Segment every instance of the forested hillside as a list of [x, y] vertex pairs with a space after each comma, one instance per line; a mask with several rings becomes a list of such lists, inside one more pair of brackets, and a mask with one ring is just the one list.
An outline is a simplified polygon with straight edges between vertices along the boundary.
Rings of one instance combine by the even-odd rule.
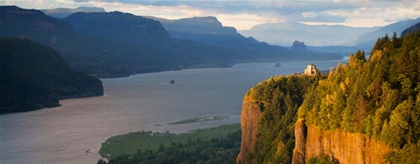
[[300, 118], [303, 118], [310, 125], [316, 125], [324, 129], [343, 129], [348, 132], [361, 133], [372, 137], [396, 149], [397, 151], [390, 153], [387, 159], [391, 162], [402, 163], [414, 163], [419, 161], [420, 141], [420, 44], [420, 31], [401, 38], [384, 36], [378, 40], [368, 60], [363, 52], [359, 51], [350, 57], [347, 65], [338, 65], [336, 70], [330, 73], [328, 79], [321, 81], [316, 89], [309, 93], [300, 109]]
[[[347, 64], [338, 64], [337, 68], [331, 71], [327, 77], [320, 76], [312, 77], [291, 75], [286, 77], [274, 77], [259, 84], [250, 90], [246, 96], [252, 99], [245, 101], [241, 117], [248, 117], [249, 113], [243, 113], [248, 103], [257, 103], [259, 108], [253, 109], [261, 112], [257, 119], [256, 135], [252, 135], [251, 128], [242, 126], [243, 134], [241, 152], [238, 158], [238, 163], [291, 163], [293, 147], [293, 163], [321, 163], [325, 162], [354, 163], [419, 163], [420, 157], [420, 31], [399, 38], [395, 35], [391, 37], [387, 36], [378, 39], [368, 59], [363, 51], [359, 51], [351, 55]], [[241, 125], [251, 125], [249, 118], [247, 123], [241, 121]], [[251, 147], [251, 151], [247, 152], [248, 147]]]
[[420, 29], [420, 22], [408, 28], [402, 32], [401, 31], [401, 36], [405, 36], [411, 33], [415, 33], [419, 31]]
[[102, 95], [103, 93], [102, 83], [99, 79], [80, 73], [73, 71], [62, 59], [58, 53], [50, 48], [41, 45], [28, 39], [8, 38], [0, 38], [0, 114], [33, 110], [41, 108], [59, 106], [58, 100], [63, 98], [76, 97], [82, 97]]
[[[248, 91], [245, 97], [249, 97], [254, 102], [250, 102], [258, 105], [258, 109], [250, 109], [253, 110], [259, 110], [261, 114], [256, 123], [257, 125], [256, 135], [251, 138], [244, 134], [249, 127], [244, 127], [243, 119], [241, 119], [242, 130], [243, 132], [242, 142], [246, 142], [248, 140], [256, 140], [251, 145], [242, 143], [241, 150], [238, 160], [239, 163], [290, 163], [292, 159], [292, 152], [294, 145], [294, 125], [297, 119], [297, 114], [298, 108], [303, 102], [305, 93], [315, 88], [315, 86], [319, 80], [325, 78], [319, 74], [316, 76], [304, 76], [296, 75], [273, 77], [260, 83]], [[252, 146], [252, 147], [249, 153], [247, 152], [243, 152], [243, 148]], [[241, 117], [248, 115], [242, 111]]]

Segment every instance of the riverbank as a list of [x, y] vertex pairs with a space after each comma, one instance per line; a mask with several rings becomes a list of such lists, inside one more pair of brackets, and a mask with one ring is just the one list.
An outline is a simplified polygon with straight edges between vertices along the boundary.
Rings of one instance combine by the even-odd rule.
[[236, 132], [240, 130], [240, 124], [232, 124], [228, 125], [224, 125], [216, 127], [210, 128], [190, 130], [189, 132], [177, 134], [173, 133], [165, 132], [158, 132], [146, 131], [132, 132], [108, 138], [104, 143], [103, 141], [99, 154], [104, 158], [113, 159], [120, 156], [127, 155], [132, 155], [136, 154], [138, 150], [146, 151], [151, 150], [153, 151], [158, 149], [162, 145], [166, 147], [175, 144], [184, 144], [188, 142], [199, 140], [209, 140], [213, 139], [222, 138], [231, 133]]
[[[223, 125], [239, 123], [240, 119], [235, 116], [240, 115], [243, 97], [247, 90], [259, 82], [272, 76], [282, 74], [286, 75], [295, 72], [300, 72], [310, 63], [315, 64], [320, 69], [327, 69], [332, 66], [336, 66], [338, 61], [315, 61], [313, 62], [282, 62], [282, 67], [273, 67], [276, 63], [265, 63], [237, 64], [230, 68], [191, 69], [134, 75], [126, 78], [101, 79], [104, 86], [104, 96], [75, 99], [60, 100], [61, 107], [51, 108], [29, 112], [0, 115], [0, 127], [2, 131], [0, 143], [1, 150], [0, 159], [3, 163], [15, 164], [26, 163], [96, 163], [100, 157], [98, 152], [101, 145], [108, 137], [143, 130], [176, 133], [183, 133], [193, 129], [209, 128]], [[197, 118], [207, 118], [213, 116], [230, 116], [224, 119], [182, 124], [170, 124], [168, 123]], [[171, 79], [177, 82], [174, 84], [168, 84]], [[91, 153], [85, 153], [89, 148]]]

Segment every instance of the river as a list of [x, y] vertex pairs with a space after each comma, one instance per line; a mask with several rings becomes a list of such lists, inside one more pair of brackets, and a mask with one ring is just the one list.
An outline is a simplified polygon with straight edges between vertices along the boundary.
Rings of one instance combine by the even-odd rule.
[[[337, 61], [313, 61], [309, 62], [283, 62], [280, 67], [274, 67], [275, 63], [260, 63], [238, 64], [230, 68], [193, 69], [133, 75], [129, 77], [110, 79], [102, 79], [105, 91], [105, 96], [77, 99], [60, 100], [61, 107], [45, 109], [30, 112], [0, 115], [0, 164], [20, 164], [24, 163], [39, 164], [67, 164], [95, 164], [100, 157], [98, 151], [101, 145], [108, 137], [133, 131], [149, 130], [156, 131], [167, 131], [175, 133], [186, 132], [192, 129], [212, 127], [240, 122], [239, 116], [241, 111], [242, 99], [247, 90], [259, 82], [272, 76], [291, 73], [302, 72], [308, 64], [315, 64], [321, 71], [337, 65]], [[199, 117], [210, 117], [213, 116], [230, 116], [226, 119], [203, 122], [170, 125], [167, 123]], [[175, 84], [169, 84], [170, 80], [175, 80]]]

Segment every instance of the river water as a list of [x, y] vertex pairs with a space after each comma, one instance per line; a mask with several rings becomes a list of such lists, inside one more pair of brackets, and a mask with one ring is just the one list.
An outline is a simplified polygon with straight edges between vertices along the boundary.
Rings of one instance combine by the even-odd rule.
[[[275, 63], [261, 63], [239, 64], [229, 68], [193, 69], [134, 75], [126, 78], [102, 79], [105, 91], [105, 96], [77, 99], [68, 99], [60, 101], [61, 107], [52, 108], [23, 113], [0, 115], [0, 164], [21, 164], [25, 163], [38, 164], [75, 164], [95, 164], [100, 158], [98, 151], [102, 143], [109, 137], [134, 131], [148, 130], [157, 131], [167, 131], [175, 133], [186, 132], [192, 129], [212, 127], [240, 122], [239, 116], [241, 111], [242, 99], [247, 90], [259, 82], [272, 76], [291, 73], [302, 72], [308, 64], [315, 64], [321, 71], [337, 65], [337, 61], [312, 61], [310, 62], [283, 62], [281, 67], [274, 67]], [[213, 116], [230, 116], [224, 119], [212, 121], [170, 125], [167, 123], [188, 119]], [[174, 80], [176, 84], [169, 84], [170, 80]]]

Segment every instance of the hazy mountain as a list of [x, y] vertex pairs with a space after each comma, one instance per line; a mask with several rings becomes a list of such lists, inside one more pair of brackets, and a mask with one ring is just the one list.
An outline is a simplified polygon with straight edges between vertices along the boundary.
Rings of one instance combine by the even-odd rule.
[[414, 33], [420, 30], [420, 22], [414, 25], [409, 28], [408, 28], [402, 32], [401, 31], [401, 36], [404, 36], [411, 33]]
[[139, 16], [136, 16], [128, 13], [116, 12], [92, 13], [85, 13], [79, 12], [70, 15], [62, 20], [71, 24], [76, 31], [81, 34], [88, 35], [103, 37], [108, 38], [113, 40], [128, 41], [137, 43], [142, 44], [162, 45], [162, 42], [170, 41], [172, 39], [168, 32], [162, 26], [159, 22], [154, 20]]
[[[218, 29], [206, 34], [197, 34], [203, 39], [200, 43], [196, 40], [172, 38], [168, 31], [157, 21], [132, 14], [117, 12], [87, 13], [77, 12], [63, 19], [49, 17], [39, 10], [31, 10], [21, 9], [15, 6], [0, 6], [1, 36], [28, 38], [53, 48], [60, 52], [63, 58], [73, 69], [99, 77], [118, 77], [141, 73], [182, 69], [194, 67], [227, 67], [239, 62], [274, 61], [340, 59], [340, 55], [325, 53], [313, 53], [309, 51], [304, 53], [294, 53], [287, 49], [258, 42], [250, 38], [241, 37], [234, 28], [223, 28], [220, 23]], [[227, 32], [217, 35], [211, 34], [218, 30]], [[224, 44], [218, 45], [217, 41]], [[190, 33], [192, 37], [197, 37]]]
[[[118, 12], [106, 13], [75, 13], [64, 20], [71, 22], [75, 27], [60, 19], [50, 17], [38, 10], [30, 10], [24, 9], [14, 6], [0, 6], [0, 36], [27, 38], [51, 47], [59, 51], [64, 60], [75, 70], [83, 72], [99, 77], [120, 77], [140, 73], [182, 69], [194, 67], [222, 67], [231, 66], [236, 61], [262, 59], [264, 55], [259, 56], [256, 54], [246, 53], [242, 53], [217, 47], [205, 45], [200, 43], [172, 38], [159, 22], [130, 14], [126, 14]], [[276, 56], [281, 55], [277, 52]]]
[[307, 51], [307, 48], [304, 42], [300, 42], [296, 40], [297, 41], [294, 41], [292, 46], [291, 49], [293, 51], [299, 51], [297, 52], [302, 51]]
[[162, 23], [162, 24], [167, 30], [173, 38], [176, 38], [194, 41], [215, 46], [231, 48], [272, 48], [283, 49], [280, 47], [273, 47], [266, 43], [256, 41], [256, 40], [251, 37], [247, 38], [238, 33], [236, 29], [232, 27], [226, 27], [222, 25], [220, 21], [218, 21], [216, 17], [194, 17], [192, 18], [188, 18], [176, 20], [170, 20], [159, 18], [154, 18]]
[[399, 36], [403, 30], [404, 30], [420, 22], [420, 18], [415, 18], [417, 19], [410, 19], [403, 21], [398, 22], [385, 26], [382, 27], [374, 31], [369, 32], [362, 35], [361, 35], [357, 41], [357, 44], [354, 45], [363, 49], [370, 51], [370, 50], [376, 42], [379, 37], [383, 37], [386, 33], [387, 34], [391, 37], [395, 31], [398, 37]]
[[251, 36], [260, 41], [266, 42], [270, 44], [288, 46], [292, 44], [294, 40], [299, 40], [304, 41], [306, 45], [315, 46], [345, 45], [353, 45], [358, 38], [363, 34], [377, 29], [379, 28], [368, 28], [360, 27], [360, 28], [344, 26], [334, 25], [336, 26], [320, 25], [307, 25], [302, 23], [294, 22], [287, 22], [283, 23], [268, 23], [257, 25], [253, 27], [249, 30], [243, 30], [239, 31], [242, 35], [247, 36]]
[[[220, 66], [230, 66], [234, 55], [223, 50], [209, 47], [196, 43], [175, 40], [171, 38], [159, 22], [132, 15], [115, 12], [111, 13], [104, 13], [100, 16], [95, 13], [75, 13], [80, 22], [85, 21], [91, 23], [82, 29], [77, 26], [76, 32], [70, 24], [60, 19], [50, 17], [38, 10], [30, 10], [24, 9], [14, 6], [0, 6], [0, 36], [27, 38], [51, 47], [59, 51], [64, 60], [76, 70], [100, 77], [115, 77], [126, 76], [137, 73], [161, 71], [187, 68], [197, 65]], [[160, 45], [152, 46], [129, 41], [130, 36], [138, 38], [144, 37], [148, 39], [148, 43], [158, 43], [160, 38], [167, 38], [175, 44], [167, 44], [162, 41]], [[124, 22], [134, 21], [140, 20], [140, 23], [133, 24]], [[134, 28], [134, 32], [127, 30], [130, 26]], [[161, 37], [156, 36], [150, 36], [153, 34], [162, 34]], [[104, 21], [106, 17], [110, 21]], [[76, 25], [78, 21], [74, 21]], [[68, 20], [71, 20], [71, 15]], [[164, 47], [170, 45], [171, 47]]]
[[40, 10], [43, 12], [47, 15], [52, 17], [56, 17], [61, 19], [62, 18], [66, 17], [71, 14], [78, 12], [84, 12], [88, 13], [93, 12], [107, 12], [103, 9], [105, 8], [91, 7], [86, 7], [82, 6], [74, 9], [66, 8], [47, 9]]
[[328, 53], [322, 53], [310, 51], [302, 51], [296, 52], [277, 45], [271, 45], [264, 42], [260, 42], [251, 37], [245, 37], [239, 33], [238, 33], [236, 29], [232, 27], [226, 27], [214, 17], [194, 17], [192, 18], [188, 18], [176, 20], [170, 20], [159, 18], [153, 18], [151, 19], [159, 20], [171, 35], [174, 38], [188, 40], [198, 42], [209, 45], [225, 48], [234, 51], [238, 54], [241, 54], [247, 56], [247, 60], [257, 58], [255, 57], [270, 58], [277, 58], [271, 60], [310, 60], [331, 59], [333, 58], [338, 59], [342, 57], [336, 54]]
[[343, 56], [348, 56], [353, 53], [360, 49], [360, 48], [353, 46], [307, 46], [307, 49], [311, 51], [323, 52], [327, 52], [332, 53], [339, 54]]
[[26, 38], [31, 38], [31, 39], [46, 45], [50, 45], [57, 46], [69, 40], [74, 40], [76, 35], [71, 25], [59, 19], [47, 16], [42, 12], [38, 10], [30, 10], [22, 9], [16, 6], [0, 6], [0, 18], [1, 22], [0, 35], [3, 36], [15, 37]]

